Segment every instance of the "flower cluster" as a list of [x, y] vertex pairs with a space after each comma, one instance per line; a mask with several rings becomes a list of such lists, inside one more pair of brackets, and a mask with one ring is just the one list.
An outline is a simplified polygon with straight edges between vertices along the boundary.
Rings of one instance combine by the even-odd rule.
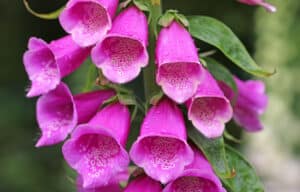
[[[24, 66], [31, 82], [27, 97], [41, 96], [37, 99], [36, 117], [42, 133], [35, 147], [48, 146], [64, 142], [62, 149], [63, 155], [68, 164], [78, 173], [77, 183], [78, 191], [83, 192], [93, 191], [128, 192], [141, 191], [148, 192], [195, 191], [224, 192], [225, 190], [209, 163], [200, 151], [188, 143], [186, 127], [183, 113], [178, 105], [183, 104], [188, 110], [187, 116], [197, 130], [207, 138], [216, 138], [222, 136], [226, 123], [233, 118], [240, 125], [248, 131], [256, 131], [262, 128], [259, 117], [266, 107], [267, 102], [263, 82], [250, 80], [245, 82], [237, 78], [235, 80], [238, 87], [238, 93], [234, 92], [225, 82], [218, 82], [200, 62], [195, 44], [190, 34], [180, 22], [175, 20], [161, 30], [157, 37], [155, 61], [156, 65], [156, 81], [166, 96], [149, 109], [142, 123], [139, 136], [131, 147], [129, 153], [125, 150], [130, 129], [130, 112], [127, 106], [119, 101], [112, 102], [103, 107], [103, 102], [116, 95], [117, 90], [109, 89], [99, 90], [73, 95], [67, 85], [61, 79], [77, 69], [87, 57], [91, 56], [92, 60], [96, 67], [100, 69], [107, 80], [113, 83], [122, 84], [130, 82], [140, 74], [142, 68], [149, 64], [149, 57], [147, 49], [148, 41], [148, 23], [146, 15], [138, 8], [133, 5], [123, 10], [114, 18], [118, 5], [118, 0], [70, 0], [60, 15], [59, 20], [63, 28], [69, 35], [49, 43], [34, 37], [30, 38], [27, 50], [24, 55]], [[145, 172], [133, 179], [124, 190], [117, 185], [122, 181], [127, 181], [129, 176], [128, 167], [131, 160]]]

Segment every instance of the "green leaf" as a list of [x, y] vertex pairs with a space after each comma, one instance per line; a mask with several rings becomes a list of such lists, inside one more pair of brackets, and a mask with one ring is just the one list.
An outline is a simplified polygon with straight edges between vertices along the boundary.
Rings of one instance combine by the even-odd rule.
[[150, 1], [140, 0], [133, 0], [133, 2], [140, 10], [150, 12], [150, 11], [152, 7], [150, 3]]
[[227, 189], [232, 192], [263, 192], [264, 190], [263, 184], [261, 182], [259, 178], [256, 174], [255, 171], [250, 164], [250, 163], [245, 160], [240, 153], [235, 150], [229, 146], [226, 146], [226, 156], [230, 166], [231, 167], [235, 170], [235, 175], [234, 177], [225, 179], [226, 178], [221, 178]]
[[31, 9], [31, 7], [30, 7], [28, 2], [26, 1], [28, 0], [23, 0], [23, 2], [28, 12], [37, 17], [43, 19], [50, 20], [57, 19], [64, 8], [65, 6], [62, 7], [50, 13], [38, 13]]
[[186, 17], [182, 14], [178, 13], [178, 11], [176, 10], [169, 9], [171, 10], [168, 10], [163, 14], [159, 20], [158, 24], [163, 27], [165, 27], [169, 26], [172, 22], [173, 20], [177, 20], [175, 21], [179, 22], [186, 27], [190, 26], [189, 25], [189, 22]]
[[215, 60], [211, 58], [204, 58], [206, 65], [208, 69], [212, 74], [216, 80], [221, 81], [225, 83], [236, 93], [237, 91], [237, 86], [233, 78], [233, 76], [231, 72], [225, 67]]
[[253, 60], [244, 46], [241, 42], [231, 30], [231, 29], [221, 22], [213, 18], [205, 16], [188, 16], [189, 24], [189, 29], [192, 36], [216, 47], [222, 51], [224, 55], [228, 57], [231, 61], [242, 69], [253, 75], [264, 77], [269, 76], [274, 74], [276, 72], [268, 72], [263, 69], [256, 64], [254, 60]]
[[224, 141], [222, 137], [215, 139], [210, 139], [206, 138], [201, 134], [194, 128], [189, 126], [188, 131], [188, 135], [189, 137], [198, 148], [202, 151], [213, 167], [218, 176], [225, 178], [231, 177], [231, 172], [228, 165], [226, 158], [225, 150]]

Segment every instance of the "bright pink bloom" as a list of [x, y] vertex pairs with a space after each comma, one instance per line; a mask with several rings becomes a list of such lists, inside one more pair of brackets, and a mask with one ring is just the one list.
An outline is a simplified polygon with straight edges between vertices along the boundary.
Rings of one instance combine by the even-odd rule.
[[85, 47], [93, 45], [102, 40], [105, 35], [111, 28], [111, 21], [116, 11], [118, 4], [118, 0], [69, 0], [69, 1], [59, 17], [60, 23], [64, 30], [72, 35], [73, 40], [81, 46]]
[[140, 175], [142, 176], [139, 176], [129, 183], [127, 187], [125, 188], [124, 192], [162, 192], [162, 188], [161, 184], [157, 181], [156, 181], [145, 175]]
[[233, 113], [232, 108], [230, 102], [224, 95], [222, 91], [219, 87], [216, 81], [208, 71], [204, 69], [204, 78], [198, 87], [197, 91], [193, 98], [187, 102], [188, 110], [188, 117], [192, 122], [195, 127], [205, 136], [209, 138], [214, 138], [219, 137], [222, 135], [225, 128], [225, 123], [229, 121], [232, 117]]
[[74, 129], [77, 124], [84, 123], [88, 122], [96, 113], [100, 106], [105, 100], [114, 95], [114, 92], [110, 90], [102, 90], [76, 95], [73, 97], [68, 87], [64, 83], [60, 83], [56, 89], [40, 97], [37, 102], [37, 119], [39, 126], [42, 131], [42, 135], [38, 142], [37, 141], [36, 147], [47, 146], [51, 145], [56, 144], [66, 139], [69, 133]]
[[23, 60], [25, 67], [27, 73], [32, 84], [26, 97], [32, 97], [47, 93], [51, 90], [55, 89], [58, 84], [59, 84], [61, 79], [71, 73], [79, 67], [88, 56], [90, 52], [90, 48], [81, 48], [76, 44], [72, 40], [70, 36], [66, 36], [58, 40], [53, 41], [49, 44], [42, 40], [34, 37], [30, 38], [28, 45], [28, 50], [24, 53]]
[[109, 33], [102, 42], [97, 45], [92, 51], [92, 58], [97, 67], [101, 68], [104, 75], [107, 79], [115, 83], [126, 83], [132, 80], [138, 76], [141, 70], [141, 68], [147, 65], [149, 60], [147, 51], [146, 47], [148, 43], [148, 26], [147, 19], [144, 13], [137, 8], [133, 6], [121, 12], [116, 18], [113, 23], [112, 28]]
[[[267, 107], [268, 99], [267, 95], [265, 93], [265, 86], [262, 81], [254, 80], [243, 81], [235, 77], [235, 81], [237, 85], [238, 90], [238, 94], [233, 110], [234, 112], [233, 117], [237, 124], [238, 124], [242, 127], [247, 131], [252, 132], [260, 131], [263, 127], [260, 121], [260, 115], [262, 115]], [[220, 85], [226, 96], [230, 99], [234, 99], [234, 93], [225, 83], [221, 82]]]
[[82, 176], [83, 182], [83, 188], [96, 188], [109, 185], [109, 184], [116, 183], [118, 179], [123, 176], [129, 164], [129, 156], [124, 148], [127, 140], [130, 126], [130, 113], [126, 106], [119, 103], [114, 103], [104, 108], [87, 124], [79, 125], [72, 134], [70, 139], [65, 142], [62, 149], [64, 157], [68, 164]]
[[156, 48], [156, 61], [158, 68], [156, 78], [157, 83], [161, 86], [165, 94], [178, 103], [182, 103], [186, 101], [194, 95], [200, 82], [201, 78], [201, 69], [202, 69], [194, 42], [191, 36], [187, 30], [183, 26], [178, 23], [174, 21], [171, 25], [167, 27], [162, 29], [159, 35]]
[[94, 188], [86, 189], [88, 188], [83, 188], [83, 182], [82, 177], [78, 176], [76, 184], [77, 184], [77, 192], [122, 192], [122, 190], [118, 183], [113, 183], [106, 186]]
[[130, 151], [131, 159], [139, 166], [143, 168], [148, 176], [165, 184], [180, 175], [184, 169], [184, 167], [192, 162], [193, 158], [193, 152], [186, 141], [187, 137], [183, 116], [179, 108], [173, 102], [168, 99], [163, 99], [157, 106], [153, 106], [149, 111], [143, 122], [138, 139], [133, 145]]
[[201, 152], [196, 149], [194, 149], [194, 151], [195, 157], [193, 162], [185, 168], [184, 172], [178, 177], [173, 181], [168, 184], [164, 189], [163, 192], [189, 192], [193, 191], [214, 192], [226, 192], [226, 191], [222, 186], [222, 184], [219, 179], [215, 174], [210, 164], [209, 163], [202, 154]]
[[238, 0], [239, 2], [250, 5], [258, 5], [264, 7], [267, 11], [272, 12], [276, 12], [276, 7], [270, 4], [265, 2], [265, 0]]

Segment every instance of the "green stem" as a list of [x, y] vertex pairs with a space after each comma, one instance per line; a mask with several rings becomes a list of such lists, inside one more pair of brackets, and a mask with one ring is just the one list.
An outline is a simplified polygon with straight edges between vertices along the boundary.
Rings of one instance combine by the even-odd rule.
[[150, 21], [149, 28], [149, 57], [150, 55], [149, 66], [144, 70], [143, 74], [144, 80], [144, 90], [146, 101], [149, 102], [151, 98], [155, 93], [159, 92], [159, 88], [156, 84], [155, 77], [155, 50], [157, 31], [157, 24], [158, 20], [162, 14], [162, 7], [161, 0], [148, 0], [152, 6], [151, 13], [149, 16]]

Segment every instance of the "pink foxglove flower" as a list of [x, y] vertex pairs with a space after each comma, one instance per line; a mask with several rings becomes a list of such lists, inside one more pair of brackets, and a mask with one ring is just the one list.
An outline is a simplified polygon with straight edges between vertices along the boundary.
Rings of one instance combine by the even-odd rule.
[[42, 137], [37, 141], [36, 147], [48, 146], [51, 145], [56, 144], [66, 139], [69, 133], [74, 129], [77, 124], [84, 123], [88, 122], [97, 112], [100, 106], [105, 100], [114, 95], [114, 92], [110, 90], [102, 90], [85, 93], [73, 96], [70, 91], [66, 84], [62, 83], [56, 87], [56, 89], [40, 97], [37, 102], [37, 119], [39, 126], [42, 131]]
[[111, 28], [112, 19], [116, 11], [118, 4], [118, 0], [70, 0], [67, 4], [65, 9], [62, 12], [59, 18], [60, 23], [64, 30], [72, 35], [73, 40], [79, 45], [85, 47], [93, 45], [102, 40], [105, 35]]
[[271, 4], [270, 4], [266, 2], [264, 1], [266, 0], [238, 0], [239, 2], [250, 5], [258, 5], [264, 7], [267, 11], [272, 12], [276, 12], [276, 7]]
[[204, 76], [205, 76], [203, 80], [198, 87], [197, 91], [193, 98], [187, 102], [188, 108], [188, 117], [192, 122], [196, 129], [197, 129], [205, 136], [209, 138], [214, 138], [218, 137], [222, 135], [225, 128], [225, 123], [229, 121], [232, 118], [233, 112], [230, 102], [224, 95], [222, 91], [219, 87], [216, 81], [208, 71], [204, 70]]
[[184, 172], [178, 177], [167, 185], [164, 189], [163, 192], [188, 192], [193, 191], [214, 192], [226, 192], [226, 191], [222, 186], [222, 184], [218, 177], [215, 174], [210, 164], [209, 163], [202, 154], [202, 153], [194, 149], [194, 151], [195, 157], [193, 162], [185, 168]]
[[23, 59], [26, 71], [28, 75], [31, 82], [31, 86], [28, 93], [27, 92], [27, 97], [32, 97], [44, 94], [56, 88], [60, 82], [62, 78], [68, 75], [78, 68], [88, 56], [90, 52], [90, 48], [81, 48], [72, 40], [70, 36], [67, 36], [53, 42], [49, 43], [49, 44], [42, 40], [34, 37], [30, 38], [28, 45], [28, 49], [25, 53]]
[[157, 181], [156, 181], [145, 175], [140, 175], [142, 176], [139, 176], [130, 182], [125, 189], [124, 192], [162, 192], [162, 188], [161, 184]]
[[[254, 80], [243, 81], [235, 77], [235, 81], [237, 85], [238, 93], [236, 101], [233, 108], [234, 113], [233, 116], [235, 122], [247, 131], [252, 132], [260, 131], [263, 127], [260, 121], [260, 115], [262, 115], [267, 107], [268, 99], [267, 95], [265, 93], [265, 86], [262, 81]], [[221, 82], [220, 85], [226, 96], [230, 99], [234, 99], [234, 92], [225, 83]]]
[[174, 21], [167, 27], [162, 29], [159, 35], [156, 48], [156, 61], [158, 68], [156, 78], [157, 83], [161, 86], [165, 94], [178, 103], [182, 103], [186, 101], [194, 95], [200, 82], [201, 78], [201, 70], [202, 68], [198, 56], [196, 47], [192, 38], [188, 31], [184, 27], [178, 23]]
[[120, 187], [118, 183], [113, 183], [106, 186], [94, 188], [88, 188], [90, 189], [84, 188], [83, 187], [83, 182], [82, 177], [78, 176], [76, 183], [77, 185], [77, 192], [122, 192], [122, 189]]
[[83, 182], [83, 188], [96, 188], [119, 182], [117, 180], [122, 177], [119, 175], [124, 175], [124, 171], [126, 171], [129, 164], [129, 156], [124, 148], [127, 140], [130, 126], [130, 113], [126, 106], [119, 103], [114, 103], [104, 108], [99, 112], [96, 115], [88, 124], [79, 125], [72, 134], [70, 139], [66, 141], [62, 149], [64, 157], [68, 164], [81, 175]]
[[184, 169], [184, 167], [192, 162], [193, 158], [193, 152], [186, 141], [187, 137], [183, 116], [180, 110], [176, 105], [176, 104], [168, 99], [164, 99], [156, 106], [154, 106], [150, 109], [143, 122], [138, 139], [133, 145], [130, 151], [130, 156], [134, 163], [143, 168], [147, 175], [156, 180], [160, 181], [165, 184], [180, 175]]
[[147, 51], [146, 47], [148, 43], [148, 26], [147, 19], [144, 13], [137, 8], [133, 6], [131, 6], [119, 14], [114, 21], [112, 28], [109, 33], [102, 42], [98, 44], [92, 51], [92, 58], [97, 67], [101, 68], [104, 75], [107, 79], [115, 83], [126, 83], [132, 80], [138, 76], [141, 70], [141, 68], [147, 65], [149, 60]]

